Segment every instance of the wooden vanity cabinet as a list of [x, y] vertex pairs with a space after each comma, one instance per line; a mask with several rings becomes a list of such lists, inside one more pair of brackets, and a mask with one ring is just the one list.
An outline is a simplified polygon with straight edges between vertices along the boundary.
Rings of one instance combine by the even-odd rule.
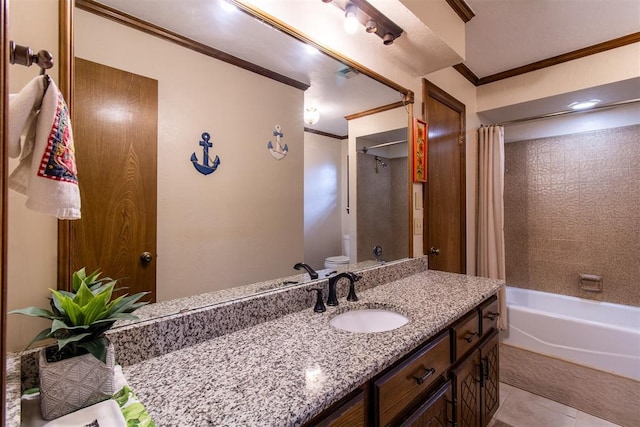
[[454, 342], [459, 343], [461, 337], [470, 336], [469, 330], [473, 331], [473, 326], [469, 322], [469, 318], [477, 320], [478, 341], [470, 347], [463, 345], [464, 350], [459, 352], [451, 351], [454, 358], [454, 364], [451, 373], [454, 388], [455, 404], [455, 420], [458, 427], [483, 427], [487, 425], [498, 408], [499, 404], [499, 340], [496, 326], [498, 314], [497, 299], [493, 296], [478, 307], [476, 312], [471, 312], [454, 325], [451, 329]]
[[499, 356], [499, 345], [497, 327], [498, 308], [496, 296], [492, 296], [467, 313], [446, 329], [348, 396], [306, 424], [316, 426], [433, 426], [486, 427], [499, 406]]

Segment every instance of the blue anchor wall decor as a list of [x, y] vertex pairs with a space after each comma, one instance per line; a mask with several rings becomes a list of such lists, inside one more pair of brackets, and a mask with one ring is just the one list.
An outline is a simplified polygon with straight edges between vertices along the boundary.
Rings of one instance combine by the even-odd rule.
[[209, 142], [210, 138], [210, 134], [205, 131], [202, 135], [202, 139], [198, 144], [203, 147], [203, 160], [202, 164], [199, 164], [195, 151], [191, 156], [191, 161], [197, 171], [204, 175], [208, 175], [215, 171], [220, 164], [220, 160], [218, 156], [215, 157], [213, 164], [209, 165], [209, 150], [213, 145], [213, 143]]
[[276, 146], [274, 146], [270, 140], [267, 145], [268, 149], [271, 154], [275, 159], [279, 160], [285, 157], [288, 152], [288, 147], [286, 143], [283, 148], [279, 140], [284, 136], [281, 130], [282, 130], [280, 125], [276, 125], [274, 129], [273, 134], [276, 138]]

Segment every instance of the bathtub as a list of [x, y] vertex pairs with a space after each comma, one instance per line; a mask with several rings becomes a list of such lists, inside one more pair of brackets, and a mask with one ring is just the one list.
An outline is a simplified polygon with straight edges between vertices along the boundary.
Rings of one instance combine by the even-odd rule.
[[524, 289], [507, 287], [507, 301], [508, 329], [501, 334], [502, 343], [634, 379], [640, 381], [640, 308], [603, 302], [597, 302], [579, 298]]

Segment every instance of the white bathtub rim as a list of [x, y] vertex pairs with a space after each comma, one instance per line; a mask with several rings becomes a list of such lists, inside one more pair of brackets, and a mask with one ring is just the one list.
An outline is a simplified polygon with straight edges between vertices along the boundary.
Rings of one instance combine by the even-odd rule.
[[[636, 331], [640, 330], [640, 307], [608, 302], [598, 301], [582, 298], [570, 295], [558, 294], [506, 285], [507, 301], [507, 305], [529, 310], [536, 310], [536, 313], [544, 313], [547, 315], [564, 316], [586, 322], [592, 322], [598, 324], [604, 324]], [[581, 309], [587, 306], [591, 309], [597, 307], [598, 312], [605, 310], [607, 312], [595, 319], [587, 317], [583, 314], [574, 312], [571, 314], [566, 314], [566, 306], [561, 310], [553, 309], [548, 306], [556, 304], [560, 301], [564, 301], [568, 302], [574, 306], [580, 306]], [[546, 301], [544, 309], [526, 304], [520, 303], [519, 298], [531, 295], [538, 303], [540, 299], [551, 299], [553, 302]]]
[[511, 305], [507, 304], [507, 309], [514, 307], [523, 312], [545, 316], [551, 316], [558, 319], [569, 321], [575, 321], [577, 320], [582, 323], [592, 326], [596, 326], [608, 329], [614, 331], [637, 334], [640, 329], [635, 328], [605, 323], [598, 321], [590, 320], [579, 317], [564, 315], [532, 308], [522, 305]]

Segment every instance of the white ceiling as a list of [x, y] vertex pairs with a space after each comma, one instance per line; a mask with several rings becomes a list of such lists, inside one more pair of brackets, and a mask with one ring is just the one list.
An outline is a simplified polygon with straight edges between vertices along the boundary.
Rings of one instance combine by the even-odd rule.
[[466, 0], [476, 14], [466, 25], [466, 58], [464, 63], [480, 78], [587, 47], [640, 31], [640, 0]]

